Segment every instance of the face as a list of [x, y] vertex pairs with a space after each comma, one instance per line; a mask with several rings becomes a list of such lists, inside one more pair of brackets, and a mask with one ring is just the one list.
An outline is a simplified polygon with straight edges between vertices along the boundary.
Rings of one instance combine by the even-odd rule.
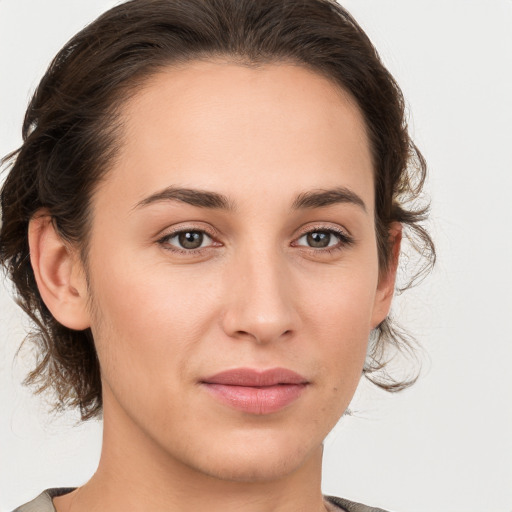
[[117, 161], [94, 195], [88, 272], [90, 281], [91, 325], [102, 370], [105, 422], [119, 430], [134, 432], [171, 462], [223, 479], [241, 480], [275, 478], [291, 472], [321, 450], [322, 441], [346, 409], [361, 376], [369, 333], [387, 314], [392, 284], [380, 278], [375, 234], [372, 160], [363, 120], [353, 101], [327, 80], [299, 66], [271, 65], [253, 69], [222, 62], [196, 62], [156, 74], [124, 107], [122, 146]]

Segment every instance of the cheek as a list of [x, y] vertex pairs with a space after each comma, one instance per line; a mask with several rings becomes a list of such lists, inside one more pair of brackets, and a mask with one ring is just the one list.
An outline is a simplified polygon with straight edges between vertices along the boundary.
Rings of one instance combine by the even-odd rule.
[[93, 287], [98, 316], [93, 333], [102, 370], [102, 375], [112, 387], [123, 388], [123, 396], [136, 398], [157, 387], [170, 393], [183, 382], [189, 382], [194, 369], [193, 364], [205, 350], [205, 344], [215, 345], [219, 338], [219, 310], [222, 300], [223, 274], [207, 266], [173, 265], [168, 262], [139, 256], [117, 254], [114, 264], [97, 265]]
[[312, 273], [305, 279], [301, 280], [301, 290], [298, 295], [305, 306], [303, 309], [302, 314], [313, 322], [317, 322], [333, 334], [337, 332], [346, 334], [353, 332], [357, 338], [357, 333], [369, 331], [371, 327], [371, 321], [375, 301], [378, 278], [378, 269], [376, 259], [366, 263], [362, 258], [357, 265], [348, 261], [335, 268], [328, 268], [324, 272]]
[[135, 349], [138, 345], [144, 346], [159, 341], [165, 345], [171, 340], [179, 342], [180, 338], [191, 334], [198, 327], [197, 318], [204, 309], [199, 302], [197, 292], [193, 292], [193, 286], [182, 286], [177, 279], [169, 279], [167, 283], [164, 275], [154, 271], [148, 272], [118, 272], [112, 269], [105, 286], [95, 286], [95, 297], [103, 322], [108, 322], [111, 328], [124, 343], [132, 343]]
[[322, 352], [321, 358], [326, 370], [345, 381], [352, 379], [358, 381], [365, 360], [368, 340], [372, 327], [372, 319], [378, 275], [376, 264], [358, 268], [353, 266], [333, 272], [329, 275], [317, 280], [316, 287], [313, 282], [304, 282], [304, 292], [298, 295], [303, 296], [301, 316], [305, 319], [305, 328], [310, 336], [319, 341], [311, 347]]

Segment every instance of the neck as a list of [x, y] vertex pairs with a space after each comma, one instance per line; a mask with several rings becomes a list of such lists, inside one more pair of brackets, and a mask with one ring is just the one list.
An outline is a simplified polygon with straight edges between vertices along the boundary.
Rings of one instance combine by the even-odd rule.
[[325, 511], [321, 488], [321, 478], [322, 446], [318, 446], [305, 460], [301, 466], [286, 474], [273, 473], [269, 478], [260, 474], [254, 479], [221, 478], [207, 474], [185, 464], [168, 453], [136, 425], [121, 414], [107, 402], [104, 406], [104, 425], [102, 453], [97, 471], [86, 484], [70, 494], [53, 499], [57, 512], [124, 512], [150, 510], [154, 512], [259, 512], [314, 512]]

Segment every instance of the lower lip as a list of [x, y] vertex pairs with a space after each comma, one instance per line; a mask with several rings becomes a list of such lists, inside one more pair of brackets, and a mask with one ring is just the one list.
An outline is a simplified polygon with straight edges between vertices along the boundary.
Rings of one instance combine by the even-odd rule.
[[213, 396], [223, 403], [234, 408], [247, 413], [262, 415], [277, 412], [294, 402], [299, 398], [307, 384], [282, 384], [271, 386], [261, 387], [257, 387], [226, 385], [211, 383], [202, 383]]

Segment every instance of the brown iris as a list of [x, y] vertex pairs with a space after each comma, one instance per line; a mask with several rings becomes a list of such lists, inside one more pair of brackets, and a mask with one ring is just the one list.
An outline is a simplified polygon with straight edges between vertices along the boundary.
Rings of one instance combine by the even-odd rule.
[[324, 248], [328, 246], [331, 240], [331, 233], [323, 231], [316, 231], [314, 232], [308, 233], [306, 238], [307, 242], [310, 247], [320, 248]]
[[200, 248], [202, 244], [204, 239], [204, 234], [199, 231], [185, 231], [187, 232], [182, 232], [178, 234], [178, 239], [180, 246], [186, 249], [195, 249]]

